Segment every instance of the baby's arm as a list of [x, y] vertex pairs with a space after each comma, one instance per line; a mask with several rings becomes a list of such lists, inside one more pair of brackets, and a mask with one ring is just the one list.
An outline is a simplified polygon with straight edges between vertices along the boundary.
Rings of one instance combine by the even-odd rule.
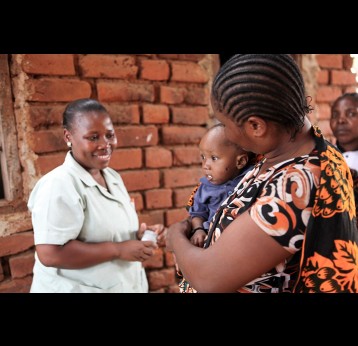
[[203, 223], [204, 221], [202, 218], [198, 217], [192, 217], [191, 221], [192, 227], [191, 236], [190, 240], [192, 244], [199, 247], [203, 247], [206, 236], [207, 235], [203, 227]]

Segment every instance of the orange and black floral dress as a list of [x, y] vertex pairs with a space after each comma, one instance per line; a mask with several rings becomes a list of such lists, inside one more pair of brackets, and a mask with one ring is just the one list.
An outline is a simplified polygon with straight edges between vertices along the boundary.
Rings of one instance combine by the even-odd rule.
[[[272, 237], [291, 253], [291, 257], [268, 272], [239, 289], [238, 292], [256, 293], [299, 292], [358, 292], [358, 232], [356, 222], [355, 205], [350, 171], [341, 154], [334, 146], [324, 139], [319, 129], [314, 127], [316, 146], [312, 153], [283, 162], [272, 167], [260, 175], [258, 173], [265, 159], [261, 160], [252, 171], [248, 173], [236, 188], [234, 192], [223, 204], [213, 219], [205, 246], [206, 248], [214, 243], [229, 224], [242, 213], [248, 210], [252, 218], [261, 229]], [[180, 285], [182, 292], [196, 292], [184, 278]]]

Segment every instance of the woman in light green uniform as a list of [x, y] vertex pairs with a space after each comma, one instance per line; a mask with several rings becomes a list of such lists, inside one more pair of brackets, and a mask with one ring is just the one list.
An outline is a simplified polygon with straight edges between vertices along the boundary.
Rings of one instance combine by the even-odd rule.
[[144, 223], [139, 227], [136, 211], [120, 176], [116, 171], [108, 167], [112, 153], [117, 143], [114, 127], [107, 111], [98, 101], [90, 99], [80, 99], [69, 104], [63, 114], [64, 138], [70, 149], [63, 164], [41, 178], [31, 193], [28, 204], [32, 217], [36, 249], [35, 257], [34, 276], [30, 292], [148, 292], [148, 282], [141, 262], [151, 257], [157, 245], [150, 241], [140, 241], [146, 227], [157, 232], [159, 242], [163, 236], [164, 226], [159, 224], [147, 227]]

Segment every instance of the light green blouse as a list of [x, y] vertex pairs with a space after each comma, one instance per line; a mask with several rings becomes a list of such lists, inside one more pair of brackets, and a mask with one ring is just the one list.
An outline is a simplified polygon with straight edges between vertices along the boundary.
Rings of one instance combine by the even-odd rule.
[[[32, 213], [32, 221], [34, 232], [35, 244], [50, 244], [63, 245], [71, 240], [76, 239], [86, 242], [102, 242], [107, 241], [120, 242], [132, 239], [136, 239], [135, 234], [139, 227], [137, 214], [119, 174], [111, 168], [104, 169], [103, 174], [110, 192], [96, 182], [90, 174], [80, 165], [75, 161], [69, 151], [63, 164], [41, 178], [37, 183], [30, 195], [28, 207]], [[35, 253], [34, 275], [31, 292], [148, 292], [148, 284], [144, 269], [140, 262], [132, 262], [120, 260], [114, 260], [83, 269], [60, 269], [52, 267], [44, 267]]]

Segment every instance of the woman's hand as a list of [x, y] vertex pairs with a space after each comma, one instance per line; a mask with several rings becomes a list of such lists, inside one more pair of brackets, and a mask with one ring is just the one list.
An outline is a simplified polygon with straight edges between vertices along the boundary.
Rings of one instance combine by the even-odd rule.
[[182, 221], [174, 224], [169, 227], [166, 233], [167, 233], [166, 238], [166, 244], [167, 250], [172, 251], [173, 249], [173, 244], [178, 233], [182, 233], [187, 238], [189, 238], [189, 235], [191, 231], [191, 222], [188, 220], [190, 219], [186, 219]]
[[138, 261], [142, 262], [146, 260], [154, 254], [154, 251], [157, 247], [157, 245], [151, 241], [146, 241], [130, 240], [125, 242], [116, 243], [117, 248], [118, 252], [118, 256], [116, 256], [122, 260], [129, 261]]
[[137, 237], [139, 240], [142, 239], [143, 235], [145, 230], [150, 230], [154, 231], [157, 235], [157, 240], [158, 246], [165, 246], [165, 239], [167, 228], [162, 224], [156, 224], [148, 226], [147, 227], [146, 223], [141, 223], [140, 228], [137, 232]]

